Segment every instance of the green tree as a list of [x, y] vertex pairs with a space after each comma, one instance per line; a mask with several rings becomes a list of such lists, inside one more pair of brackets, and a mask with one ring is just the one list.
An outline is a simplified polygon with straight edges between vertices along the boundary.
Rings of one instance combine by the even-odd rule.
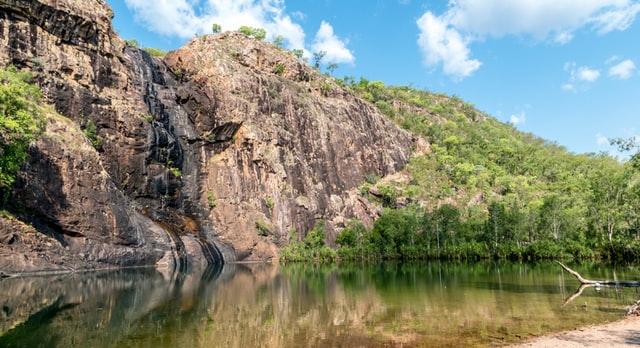
[[332, 76], [337, 69], [338, 67], [338, 64], [334, 63], [330, 63], [332, 64], [327, 65], [327, 70]]
[[241, 26], [238, 31], [243, 34], [249, 37], [251, 37], [257, 40], [264, 40], [266, 37], [266, 30], [261, 28], [255, 28], [248, 26]]
[[217, 23], [213, 23], [212, 26], [212, 32], [213, 34], [217, 34], [221, 32], [222, 30], [222, 29], [221, 25]]
[[631, 157], [629, 161], [634, 168], [640, 170], [640, 141], [638, 137], [628, 138], [629, 139], [622, 138], [618, 138], [611, 140], [611, 145], [619, 147], [620, 152], [631, 153]]
[[291, 51], [294, 56], [299, 59], [302, 59], [304, 55], [304, 51], [301, 49], [294, 49]]
[[312, 57], [313, 62], [313, 66], [317, 69], [320, 69], [322, 62], [326, 56], [327, 52], [325, 51], [319, 51], [313, 53], [313, 59]]
[[16, 173], [27, 158], [28, 145], [33, 141], [44, 131], [45, 123], [44, 114], [41, 103], [41, 90], [32, 83], [32, 77], [29, 73], [17, 71], [14, 67], [0, 70], [0, 191], [4, 190], [13, 185]]

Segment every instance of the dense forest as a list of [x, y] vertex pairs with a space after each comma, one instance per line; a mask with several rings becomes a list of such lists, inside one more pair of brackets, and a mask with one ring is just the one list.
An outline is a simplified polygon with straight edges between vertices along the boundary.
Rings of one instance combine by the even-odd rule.
[[407, 168], [411, 180], [386, 180], [370, 176], [361, 187], [361, 194], [384, 206], [384, 211], [371, 229], [354, 220], [336, 238], [337, 252], [325, 246], [322, 224], [318, 226], [301, 242], [293, 243], [283, 251], [283, 260], [290, 261], [314, 259], [318, 261], [376, 259], [472, 259], [495, 258], [519, 260], [569, 258], [580, 260], [595, 259], [613, 261], [640, 259], [640, 161], [636, 139], [613, 141], [622, 151], [630, 154], [630, 159], [624, 163], [606, 154], [574, 154], [562, 147], [516, 129], [511, 125], [502, 123], [458, 98], [418, 90], [408, 87], [389, 87], [380, 82], [346, 78], [340, 81], [359, 96], [369, 101], [400, 126], [430, 143], [429, 150], [414, 157]]

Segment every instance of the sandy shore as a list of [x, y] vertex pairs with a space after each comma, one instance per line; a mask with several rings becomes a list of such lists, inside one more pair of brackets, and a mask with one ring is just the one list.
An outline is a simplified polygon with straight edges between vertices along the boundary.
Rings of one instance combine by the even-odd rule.
[[513, 347], [616, 347], [640, 346], [640, 317], [630, 317], [620, 321], [603, 325], [591, 326], [538, 338], [515, 346]]

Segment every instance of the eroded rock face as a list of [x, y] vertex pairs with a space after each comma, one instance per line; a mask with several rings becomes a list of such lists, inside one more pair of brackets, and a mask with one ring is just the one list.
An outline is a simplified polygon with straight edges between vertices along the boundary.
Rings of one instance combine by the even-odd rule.
[[[277, 248], [288, 241], [291, 231], [306, 232], [319, 220], [327, 220], [329, 233], [345, 225], [346, 219], [356, 217], [366, 220], [372, 213], [367, 203], [358, 199], [355, 189], [368, 173], [383, 176], [401, 169], [407, 162], [413, 143], [410, 136], [390, 122], [371, 105], [355, 97], [328, 77], [302, 63], [291, 54], [272, 45], [250, 39], [239, 32], [196, 38], [183, 48], [170, 54], [165, 60], [172, 70], [182, 75], [185, 82], [178, 93], [181, 103], [194, 122], [198, 133], [209, 142], [203, 147], [202, 186], [212, 202], [211, 216], [223, 239], [233, 244], [239, 258], [258, 259], [271, 258], [277, 254]], [[257, 232], [256, 223], [267, 225], [271, 231], [260, 236]]]
[[[128, 46], [112, 32], [111, 22], [112, 12], [103, 1], [17, 1], [1, 0], [0, 8], [0, 63], [33, 71], [48, 100], [58, 112], [83, 127], [90, 123], [97, 125], [97, 138], [101, 143], [97, 156], [107, 176], [102, 184], [85, 158], [66, 148], [55, 148], [52, 143], [39, 142], [32, 154], [32, 162], [21, 175], [15, 195], [17, 206], [29, 209], [27, 216], [41, 224], [39, 228], [54, 231], [58, 237], [68, 239], [67, 243], [97, 243], [102, 247], [88, 247], [92, 259], [104, 260], [115, 267], [158, 263], [168, 267], [220, 262], [224, 253], [228, 259], [233, 259], [233, 251], [230, 246], [216, 245], [216, 238], [212, 225], [200, 216], [206, 215], [195, 202], [199, 197], [197, 163], [198, 152], [190, 148], [197, 136], [185, 112], [177, 105], [174, 91], [175, 79], [163, 63], [136, 49]], [[159, 233], [164, 234], [164, 247], [158, 251], [125, 257], [114, 250], [100, 249], [110, 244], [153, 248], [145, 244]], [[61, 170], [64, 165], [72, 166], [73, 174]], [[80, 188], [92, 187], [96, 190], [90, 194]], [[168, 248], [177, 256], [175, 260], [165, 252]], [[53, 194], [44, 199], [39, 189]], [[53, 132], [65, 137], [65, 128]], [[84, 138], [79, 131], [74, 137]], [[65, 191], [64, 197], [54, 194]], [[87, 261], [86, 267], [95, 267]]]
[[[124, 43], [111, 29], [112, 10], [101, 0], [0, 0], [0, 64], [32, 70], [51, 105], [77, 125], [67, 127], [62, 120], [51, 120], [45, 137], [37, 143], [16, 187], [15, 202], [41, 233], [46, 233], [58, 241], [61, 255], [83, 255], [87, 261], [72, 267], [123, 266], [155, 264], [169, 267], [239, 260], [272, 260], [294, 231], [301, 237], [319, 220], [326, 220], [332, 233], [353, 217], [373, 221], [377, 209], [357, 195], [357, 187], [368, 173], [384, 176], [405, 166], [414, 142], [409, 135], [386, 120], [373, 106], [353, 96], [329, 78], [303, 64], [287, 52], [236, 33], [197, 38], [162, 61]], [[100, 146], [94, 151], [82, 137], [80, 129], [90, 123], [97, 125]]]

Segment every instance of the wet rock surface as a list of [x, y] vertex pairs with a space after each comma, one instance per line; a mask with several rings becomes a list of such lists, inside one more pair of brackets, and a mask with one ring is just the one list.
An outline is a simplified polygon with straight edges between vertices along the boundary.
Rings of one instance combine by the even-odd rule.
[[[373, 106], [357, 98], [326, 77], [298, 61], [292, 54], [235, 33], [197, 38], [162, 61], [128, 45], [114, 33], [111, 23], [112, 11], [102, 0], [0, 0], [0, 64], [31, 70], [53, 108], [46, 134], [31, 150], [31, 158], [20, 175], [12, 201], [18, 218], [31, 224], [37, 238], [25, 238], [14, 228], [0, 237], [0, 271], [17, 273], [44, 270], [55, 264], [61, 269], [155, 265], [168, 268], [197, 266], [235, 260], [272, 260], [291, 235], [303, 236], [318, 220], [327, 220], [331, 237], [349, 218], [375, 219], [376, 207], [357, 196], [357, 187], [368, 173], [383, 176], [403, 168], [415, 141], [379, 114]], [[81, 130], [91, 124], [97, 125], [95, 150], [84, 138]], [[53, 249], [37, 253], [42, 238], [50, 238]], [[262, 222], [272, 230], [268, 236], [259, 236], [255, 225]], [[16, 262], [16, 255], [33, 255], [29, 262]], [[278, 74], [274, 68], [281, 65], [285, 69]], [[55, 262], [46, 255], [59, 255]]]

